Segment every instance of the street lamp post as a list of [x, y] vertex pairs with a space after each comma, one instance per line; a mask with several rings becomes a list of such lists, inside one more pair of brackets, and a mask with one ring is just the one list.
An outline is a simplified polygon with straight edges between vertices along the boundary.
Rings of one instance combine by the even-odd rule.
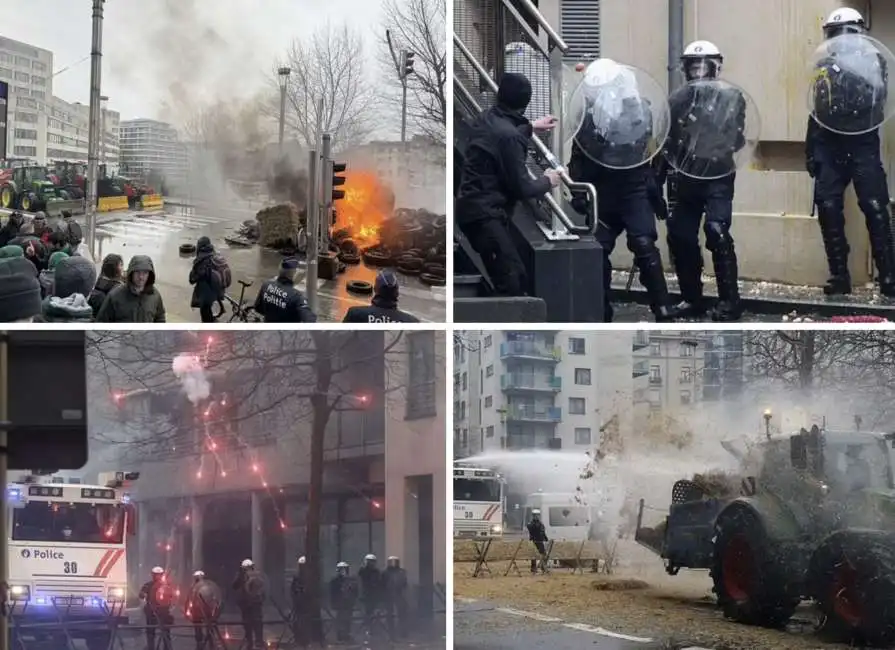
[[91, 74], [90, 89], [88, 151], [88, 177], [86, 213], [87, 223], [87, 242], [91, 255], [96, 256], [96, 222], [99, 143], [101, 90], [103, 13], [105, 0], [93, 0], [92, 17]]
[[280, 158], [283, 155], [285, 124], [286, 98], [286, 92], [288, 84], [288, 80], [292, 70], [288, 67], [280, 67], [278, 70], [278, 77], [280, 89], [280, 105], [279, 128], [279, 136], [278, 141]]
[[106, 164], [106, 140], [105, 136], [106, 130], [106, 119], [107, 107], [109, 99], [108, 96], [103, 95], [100, 97], [101, 107], [100, 134], [100, 157], [99, 155], [100, 164]]
[[765, 429], [766, 437], [769, 441], [771, 438], [770, 422], [773, 416], [771, 409], [765, 409], [763, 413], [763, 417], [765, 425]]

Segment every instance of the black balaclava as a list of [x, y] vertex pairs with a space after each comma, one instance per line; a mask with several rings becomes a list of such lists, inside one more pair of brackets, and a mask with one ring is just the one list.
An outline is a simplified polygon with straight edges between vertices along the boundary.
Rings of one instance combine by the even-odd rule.
[[499, 85], [497, 97], [499, 105], [505, 108], [522, 113], [526, 110], [531, 100], [532, 94], [532, 87], [530, 82], [525, 75], [516, 73], [505, 73], [501, 78]]

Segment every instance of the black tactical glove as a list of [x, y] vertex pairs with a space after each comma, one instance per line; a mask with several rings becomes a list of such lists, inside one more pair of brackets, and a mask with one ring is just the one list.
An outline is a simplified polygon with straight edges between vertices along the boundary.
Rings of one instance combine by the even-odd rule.
[[806, 158], [806, 169], [812, 179], [817, 178], [819, 171], [819, 165], [814, 158]]
[[573, 209], [578, 213], [582, 215], [587, 215], [590, 210], [590, 201], [588, 195], [584, 193], [574, 193], [570, 202]]
[[665, 199], [660, 196], [655, 202], [653, 206], [656, 217], [659, 221], [664, 221], [668, 219], [669, 214], [669, 210], [668, 205]]

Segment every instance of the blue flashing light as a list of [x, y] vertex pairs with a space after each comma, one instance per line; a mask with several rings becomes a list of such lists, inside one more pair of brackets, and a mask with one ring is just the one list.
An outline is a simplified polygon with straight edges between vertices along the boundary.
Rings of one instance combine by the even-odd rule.
[[8, 486], [7, 491], [7, 495], [10, 500], [15, 500], [17, 501], [23, 499], [23, 492], [20, 488], [13, 486]]
[[123, 504], [128, 504], [131, 502], [131, 498], [129, 494], [123, 494], [121, 498]]

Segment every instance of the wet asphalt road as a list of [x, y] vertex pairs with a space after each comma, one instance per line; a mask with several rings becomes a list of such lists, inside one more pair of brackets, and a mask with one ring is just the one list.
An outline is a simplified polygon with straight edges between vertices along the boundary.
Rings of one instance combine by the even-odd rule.
[[[228, 259], [233, 275], [233, 284], [228, 293], [238, 300], [240, 288], [238, 280], [253, 281], [253, 286], [246, 290], [246, 300], [253, 301], [261, 282], [276, 275], [282, 258], [278, 253], [255, 246], [245, 247], [227, 245], [223, 238], [233, 236], [243, 221], [254, 217], [254, 212], [237, 209], [223, 211], [172, 206], [161, 212], [144, 213], [124, 212], [98, 215], [96, 261], [113, 252], [123, 256], [126, 262], [134, 255], [149, 255], [153, 260], [156, 271], [156, 284], [163, 296], [169, 322], [200, 322], [199, 312], [190, 308], [192, 288], [187, 281], [193, 256], [180, 254], [178, 249], [181, 244], [194, 242], [203, 235], [211, 238], [216, 248]], [[340, 322], [350, 306], [369, 304], [370, 296], [353, 294], [346, 290], [347, 281], [353, 280], [374, 281], [377, 270], [361, 265], [350, 267], [333, 281], [318, 280], [318, 319], [322, 322]], [[446, 296], [444, 287], [427, 287], [414, 277], [402, 275], [400, 307], [416, 316], [423, 322], [446, 322]], [[304, 276], [300, 274], [299, 288], [306, 292]], [[227, 322], [230, 316], [229, 306], [227, 312], [220, 321]], [[76, 217], [83, 224], [85, 218]]]
[[619, 638], [604, 630], [561, 620], [549, 616], [503, 608], [482, 601], [462, 602], [458, 600], [454, 605], [454, 648], [458, 650], [538, 650], [542, 649], [559, 650], [582, 650], [588, 648], [603, 650], [658, 650], [667, 646], [645, 639], [638, 640]]

